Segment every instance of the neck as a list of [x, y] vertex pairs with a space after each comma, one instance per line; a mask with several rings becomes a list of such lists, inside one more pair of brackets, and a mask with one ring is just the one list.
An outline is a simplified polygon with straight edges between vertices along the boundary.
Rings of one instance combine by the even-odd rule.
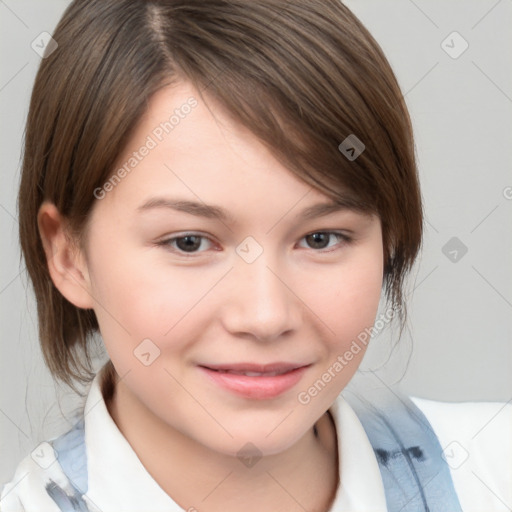
[[208, 512], [243, 510], [247, 512], [265, 510], [290, 512], [308, 510], [316, 512], [324, 512], [328, 510], [334, 498], [339, 479], [338, 474], [337, 446], [334, 424], [329, 416], [325, 415], [294, 445], [280, 453], [263, 457], [254, 464], [245, 464], [238, 458], [212, 450], [171, 427], [157, 418], [119, 382], [111, 399], [107, 404], [109, 412], [122, 434], [127, 440], [148, 472], [164, 491], [185, 510], [197, 510]]

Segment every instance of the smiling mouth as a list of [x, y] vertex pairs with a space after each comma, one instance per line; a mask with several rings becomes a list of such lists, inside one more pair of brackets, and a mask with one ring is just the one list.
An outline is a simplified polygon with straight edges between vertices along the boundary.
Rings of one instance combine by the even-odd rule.
[[294, 370], [288, 370], [268, 372], [243, 371], [229, 370], [219, 370], [217, 369], [207, 368], [213, 371], [221, 373], [239, 375], [243, 375], [249, 377], [273, 377], [287, 373]]
[[219, 372], [257, 377], [260, 376], [278, 376], [309, 365], [309, 364], [300, 363], [278, 362], [261, 364], [246, 362], [239, 363], [232, 363], [209, 365], [199, 365], [210, 370]]
[[301, 379], [306, 370], [312, 364], [305, 364], [277, 363], [262, 365], [250, 363], [239, 363], [237, 364], [214, 365], [209, 366], [199, 365], [199, 367], [208, 378], [223, 389], [229, 391], [245, 398], [261, 400], [275, 398], [294, 387]]

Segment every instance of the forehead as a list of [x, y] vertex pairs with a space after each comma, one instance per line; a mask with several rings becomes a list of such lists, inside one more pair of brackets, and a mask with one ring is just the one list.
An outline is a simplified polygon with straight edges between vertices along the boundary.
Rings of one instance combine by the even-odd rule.
[[[150, 100], [147, 110], [136, 127], [129, 142], [116, 163], [112, 185], [102, 201], [101, 209], [108, 207], [138, 212], [167, 208], [201, 214], [205, 217], [230, 222], [250, 214], [255, 214], [271, 223], [300, 203], [301, 209], [310, 206], [304, 213], [304, 219], [326, 211], [325, 203], [331, 204], [327, 208], [333, 208], [331, 199], [301, 180], [275, 159], [271, 153], [248, 129], [233, 121], [212, 98], [205, 96], [206, 103], [196, 90], [186, 81], [160, 90]], [[348, 193], [345, 202], [342, 197], [334, 207], [349, 206], [350, 198]], [[316, 209], [310, 207], [320, 202], [324, 204]]]

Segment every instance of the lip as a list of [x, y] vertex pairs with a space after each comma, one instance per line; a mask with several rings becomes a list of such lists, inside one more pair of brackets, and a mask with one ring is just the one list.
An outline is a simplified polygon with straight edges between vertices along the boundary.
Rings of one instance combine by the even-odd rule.
[[[240, 363], [213, 365], [199, 365], [199, 369], [210, 379], [221, 387], [246, 398], [262, 400], [275, 398], [292, 388], [297, 384], [310, 364], [299, 364], [278, 362], [268, 364]], [[244, 375], [243, 372], [260, 375]]]

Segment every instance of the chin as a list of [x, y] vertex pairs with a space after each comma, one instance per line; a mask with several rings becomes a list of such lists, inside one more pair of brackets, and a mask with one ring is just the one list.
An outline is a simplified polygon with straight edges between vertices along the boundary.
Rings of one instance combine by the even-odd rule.
[[274, 426], [270, 429], [267, 424], [259, 427], [248, 428], [244, 425], [230, 427], [226, 425], [227, 429], [233, 437], [226, 435], [216, 439], [212, 444], [212, 436], [205, 438], [205, 444], [214, 450], [229, 456], [238, 457], [258, 457], [275, 455], [284, 452], [300, 440], [309, 431], [309, 425], [305, 425], [302, 429], [296, 422], [296, 417], [292, 421], [293, 414], [281, 424], [280, 423], [286, 414], [281, 416], [278, 420], [274, 422]]

